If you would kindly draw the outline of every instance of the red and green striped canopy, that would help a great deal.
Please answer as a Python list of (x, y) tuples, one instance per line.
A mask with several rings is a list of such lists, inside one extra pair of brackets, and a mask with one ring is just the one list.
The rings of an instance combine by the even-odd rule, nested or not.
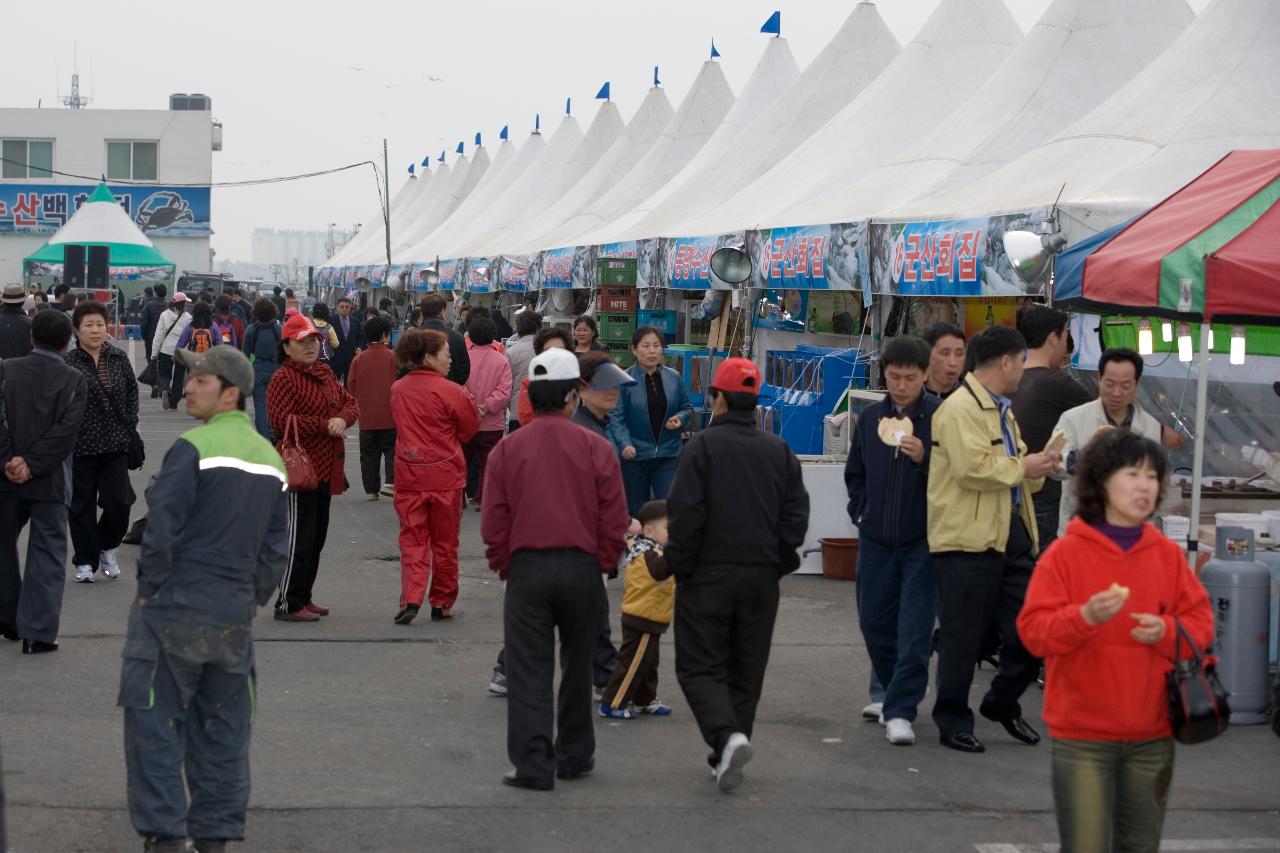
[(1099, 312), (1158, 316), (1193, 321), (1208, 318), (1221, 323), (1280, 325), (1280, 150), (1246, 150), (1230, 152), (1204, 173), (1121, 230), (1085, 260), (1080, 291), (1059, 302), (1060, 307)]

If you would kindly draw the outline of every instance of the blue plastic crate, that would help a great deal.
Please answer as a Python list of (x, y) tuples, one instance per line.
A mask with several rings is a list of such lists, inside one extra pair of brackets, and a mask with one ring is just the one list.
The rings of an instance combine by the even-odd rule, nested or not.
[(678, 319), (677, 312), (673, 310), (660, 310), (642, 309), (637, 312), (637, 326), (650, 325), (660, 329), (665, 336), (678, 334)]

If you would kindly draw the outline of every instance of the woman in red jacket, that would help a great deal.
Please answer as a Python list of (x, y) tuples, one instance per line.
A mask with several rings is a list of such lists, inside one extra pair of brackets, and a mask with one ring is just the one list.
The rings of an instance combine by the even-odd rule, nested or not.
[(429, 603), (433, 622), (452, 618), (458, 590), (458, 547), (462, 492), (467, 478), (462, 446), (478, 432), (481, 416), (463, 388), (446, 379), (452, 361), (446, 334), (435, 330), (410, 330), (402, 336), (395, 349), (398, 365), (410, 372), (392, 386), (391, 412), (396, 428), (396, 488), (393, 502), (401, 523), (400, 535), (402, 586), (399, 611), (393, 619), (396, 624), (409, 625), (420, 611), (430, 578)]
[(312, 600), (312, 593), (327, 533), (331, 498), (346, 490), (344, 432), (358, 420), (358, 407), (354, 398), (340, 385), (330, 367), (319, 360), (322, 334), (305, 315), (295, 315), (286, 322), (281, 332), (279, 368), (272, 377), (267, 390), (267, 410), (272, 433), (280, 439), (280, 447), (295, 440), (289, 430), (291, 421), (296, 427), (297, 441), (309, 458), (320, 482), (316, 490), (289, 493), (289, 516), (292, 545), (275, 610), (275, 619), (290, 622), (316, 622), (330, 610)]
[[(1022, 642), (1031, 653), (1046, 659), (1044, 717), (1053, 738), (1052, 777), (1062, 851), (1158, 851), (1174, 758), (1165, 681), (1173, 665), (1177, 619), (1203, 650), (1213, 639), (1213, 616), (1206, 593), (1189, 568), (1180, 548), (1146, 521), (1155, 513), (1166, 474), (1166, 457), (1159, 445), (1126, 429), (1106, 431), (1086, 446), (1077, 475), (1078, 513), (1063, 536), (1046, 551), (1035, 569), (1017, 625)], [(1184, 641), (1183, 657), (1192, 656)]]

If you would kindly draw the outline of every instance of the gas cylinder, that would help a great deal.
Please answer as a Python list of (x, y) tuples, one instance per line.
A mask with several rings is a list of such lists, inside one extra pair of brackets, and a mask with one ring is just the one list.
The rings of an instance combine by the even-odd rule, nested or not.
[(1254, 557), (1254, 531), (1246, 528), (1223, 526), (1216, 529), (1215, 557), (1202, 568), (1200, 576), (1214, 611), (1215, 628), (1214, 651), (1220, 660), (1217, 671), (1222, 686), (1229, 694), (1232, 724), (1260, 724), (1265, 722), (1268, 702), (1269, 622), (1270, 571)]

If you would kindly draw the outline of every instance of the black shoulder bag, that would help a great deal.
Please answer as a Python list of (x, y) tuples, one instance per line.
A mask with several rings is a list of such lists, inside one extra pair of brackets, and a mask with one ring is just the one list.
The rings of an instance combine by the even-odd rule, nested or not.
[[(127, 466), (129, 470), (140, 470), (145, 463), (145, 445), (136, 427), (128, 422), (116, 408), (99, 378), (99, 387), (108, 411), (124, 428), (129, 438), (129, 445), (127, 451)], [(95, 370), (95, 380), (97, 375)]]
[[(1203, 654), (1179, 620), (1175, 619), (1176, 630), (1174, 667), (1167, 677), (1169, 707), (1168, 711), (1174, 739), (1182, 744), (1195, 744), (1210, 740), (1225, 731), (1229, 723), (1230, 711), (1227, 696), (1216, 674), (1217, 657), (1209, 654)], [(1193, 652), (1193, 658), (1181, 659), (1181, 645), (1184, 637)]]

